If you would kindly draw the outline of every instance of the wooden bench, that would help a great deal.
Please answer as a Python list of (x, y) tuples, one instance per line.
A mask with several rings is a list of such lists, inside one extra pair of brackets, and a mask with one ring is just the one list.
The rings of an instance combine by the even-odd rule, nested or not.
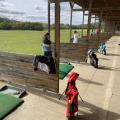
[(91, 49), (98, 50), (99, 46), (99, 39), (97, 35), (94, 35), (91, 37), (90, 38), (88, 41), (88, 45), (89, 43), (88, 48)]
[[(85, 62), (87, 55), (87, 50), (88, 52), (87, 45), (86, 43), (61, 43), (60, 46), (60, 57), (61, 61), (65, 60), (72, 61)], [(52, 44), (52, 49), (54, 52), (54, 44)]]
[(93, 49), (97, 50), (99, 46), (99, 44), (100, 44), (97, 36), (91, 36), (89, 40), (87, 40), (87, 36), (85, 39), (85, 37), (80, 39), (79, 42), (80, 44), (82, 42), (83, 44), (83, 40), (86, 44), (89, 44), (87, 45), (88, 49)]
[(9, 81), (10, 82), (17, 84), (22, 85), (33, 87), (41, 88), (42, 87), (48, 90), (58, 93), (59, 91), (59, 80), (58, 75), (54, 74), (48, 74), (44, 72), (39, 70), (40, 71), (34, 71), (33, 68), (33, 60), (34, 56), (30, 55), (16, 54), (14, 53), (0, 52), (0, 79)]
[(109, 40), (112, 36), (112, 34), (110, 33), (101, 33), (100, 37), (100, 41), (103, 42), (105, 42)]

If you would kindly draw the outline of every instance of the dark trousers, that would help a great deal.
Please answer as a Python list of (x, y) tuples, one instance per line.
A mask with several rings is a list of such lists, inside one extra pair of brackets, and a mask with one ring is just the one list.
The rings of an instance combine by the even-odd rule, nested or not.
[(48, 57), (52, 57), (52, 51), (44, 51), (44, 56)]

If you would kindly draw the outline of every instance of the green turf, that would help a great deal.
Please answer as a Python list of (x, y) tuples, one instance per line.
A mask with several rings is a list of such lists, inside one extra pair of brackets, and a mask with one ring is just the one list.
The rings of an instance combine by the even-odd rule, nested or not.
[(23, 100), (20, 99), (12, 96), (0, 93), (0, 120), (2, 119), (16, 108), (22, 103), (23, 103)]
[(59, 71), (59, 77), (60, 79), (64, 79), (64, 77), (75, 67), (73, 65), (69, 64), (60, 64)]
[[(17, 30), (0, 30), (0, 51), (14, 52), (17, 53), (34, 54), (32, 55), (41, 54), (42, 54), (42, 46), (41, 48), (42, 39), (44, 35), (47, 31), (33, 31)], [(61, 42), (68, 43), (70, 38), (69, 35), (70, 35), (70, 31), (68, 30), (61, 30), (61, 34), (60, 39), (61, 37)], [(51, 31), (51, 39), (53, 43), (54, 41), (54, 31)], [(78, 30), (80, 34), (81, 31), (82, 30)], [(86, 33), (86, 32), (87, 31), (83, 32)]]

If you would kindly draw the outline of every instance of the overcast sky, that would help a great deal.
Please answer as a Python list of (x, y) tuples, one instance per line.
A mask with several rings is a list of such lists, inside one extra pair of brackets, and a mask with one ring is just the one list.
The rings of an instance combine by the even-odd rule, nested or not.
[[(47, 10), (47, 0), (0, 0), (0, 16), (3, 17), (8, 17), (8, 18), (17, 20), (22, 21), (26, 21), (39, 22), (43, 22), (47, 23), (47, 17), (48, 19)], [(70, 8), (69, 3), (61, 3), (61, 23), (69, 24), (70, 18)], [(78, 12), (74, 12), (73, 15), (73, 24), (81, 24), (82, 22), (82, 13)], [(51, 23), (54, 23), (54, 4), (51, 4)], [(87, 20), (87, 16), (85, 19), (85, 24)], [(74, 6), (77, 7), (79, 6)]]

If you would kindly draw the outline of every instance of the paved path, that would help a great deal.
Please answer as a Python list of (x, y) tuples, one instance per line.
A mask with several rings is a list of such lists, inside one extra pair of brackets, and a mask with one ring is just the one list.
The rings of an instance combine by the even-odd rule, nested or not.
[[(120, 97), (120, 46), (118, 46), (118, 43), (120, 43), (120, 37), (111, 37), (113, 38), (109, 40), (107, 44), (108, 47), (106, 56), (98, 54), (99, 60), (99, 69), (94, 68), (88, 64), (72, 64), (76, 67), (73, 71), (79, 72), (80, 76), (77, 81), (77, 86), (81, 95), (85, 102), (86, 103), (82, 103), (80, 99), (79, 102), (79, 117), (75, 119), (78, 120), (120, 120), (120, 101), (119, 103)], [(54, 94), (44, 95), (37, 91), (32, 90), (32, 91), (28, 93), (28, 95), (23, 98), (25, 102), (22, 106), (21, 106), (11, 114), (4, 119), (5, 120), (66, 120), (66, 117), (64, 116), (65, 106), (65, 102), (64, 97), (60, 100), (58, 100), (58, 96)], [(64, 90), (66, 86), (66, 81), (67, 77), (66, 76), (65, 80), (60, 80), (60, 92), (61, 94)], [(0, 85), (4, 84), (1, 81)]]

